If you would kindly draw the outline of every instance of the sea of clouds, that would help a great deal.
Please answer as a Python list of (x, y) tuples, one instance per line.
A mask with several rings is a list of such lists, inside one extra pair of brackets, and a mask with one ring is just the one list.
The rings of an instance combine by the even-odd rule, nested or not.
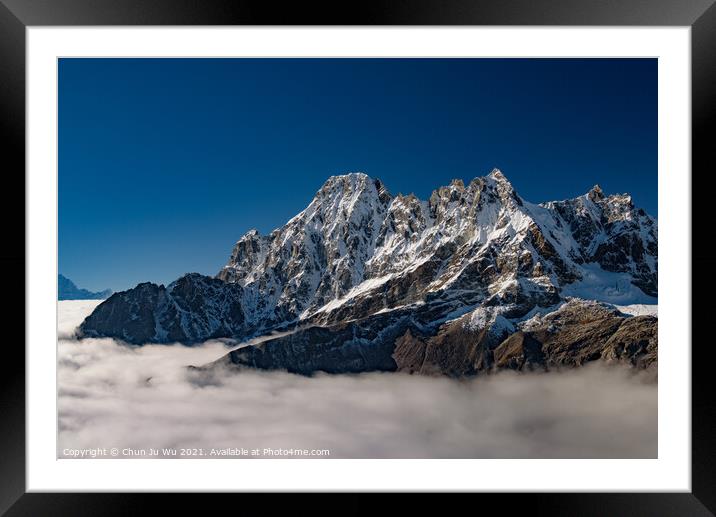
[(245, 371), (220, 373), (209, 381), (187, 370), (186, 365), (201, 365), (223, 356), (228, 350), (224, 343), (210, 341), (201, 346), (161, 345), (130, 347), (109, 339), (75, 340), (73, 330), (100, 301), (64, 301), (59, 303), (58, 380), (58, 456), (68, 456), (64, 451), (109, 448), (140, 450), (168, 448), (235, 449), (329, 449), (331, 458), (633, 458), (657, 457), (657, 384), (647, 376), (630, 370), (595, 365), (569, 371), (543, 374), (502, 373), (463, 381), (386, 373), (305, 377), (281, 372)]

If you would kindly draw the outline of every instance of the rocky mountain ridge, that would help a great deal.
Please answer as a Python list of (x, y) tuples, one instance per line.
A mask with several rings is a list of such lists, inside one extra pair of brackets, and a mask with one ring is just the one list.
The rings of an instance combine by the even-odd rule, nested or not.
[[(147, 283), (114, 295), (102, 304), (79, 326), (79, 336), (111, 336), (134, 344), (173, 342), (192, 344), (212, 338), (231, 338), (237, 341), (278, 330), (305, 329), (282, 338), (284, 343), (340, 342), (343, 331), (367, 328), (363, 344), (375, 343), (373, 333), (392, 336), (390, 328), (398, 332), (386, 346), (395, 348), (395, 340), (438, 339), (446, 324), (467, 314), (491, 314), (507, 328), (532, 312), (556, 306), (573, 297), (617, 303), (657, 303), (657, 223), (625, 194), (606, 196), (597, 185), (582, 197), (533, 205), (521, 197), (498, 169), (486, 176), (473, 179), (467, 186), (460, 179), (434, 191), (427, 201), (412, 195), (392, 195), (382, 182), (359, 172), (328, 178), (306, 209), (266, 236), (250, 230), (235, 244), (228, 262), (214, 278), (196, 274), (187, 275), (165, 287)], [(494, 337), (488, 348), (499, 346), (502, 341)], [(360, 354), (376, 351), (361, 345)], [(261, 346), (274, 346), (271, 339)], [(397, 355), (405, 356), (404, 346)]]

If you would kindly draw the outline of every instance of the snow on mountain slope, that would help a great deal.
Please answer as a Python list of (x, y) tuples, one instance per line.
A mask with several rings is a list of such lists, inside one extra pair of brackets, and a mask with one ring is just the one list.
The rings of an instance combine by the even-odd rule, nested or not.
[(581, 265), (581, 279), (571, 284), (565, 285), (561, 291), (563, 296), (568, 297), (597, 300), (614, 304), (646, 304), (653, 305), (658, 303), (658, 298), (648, 295), (634, 283), (634, 278), (629, 272), (614, 272), (604, 270), (599, 264), (592, 263)]
[(632, 304), (628, 305), (614, 305), (621, 313), (633, 316), (649, 316), (658, 317), (658, 305), (640, 304)]

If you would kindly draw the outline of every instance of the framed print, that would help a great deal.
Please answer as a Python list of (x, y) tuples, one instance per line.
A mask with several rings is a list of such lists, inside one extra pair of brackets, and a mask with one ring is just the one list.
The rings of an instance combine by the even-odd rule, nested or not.
[(24, 300), (6, 326), (23, 334), (8, 347), (3, 391), (3, 509), (10, 516), (65, 511), (74, 515), (122, 512), (144, 498), (135, 492), (464, 492), (473, 497), (504, 497), (550, 514), (709, 515), (715, 509), (710, 368), (712, 353), (694, 331), (709, 316), (694, 294), (709, 289), (711, 254), (691, 250), (709, 234), (708, 188), (692, 188), (711, 161), (716, 9), (708, 3), (607, 6), (593, 1), (547, 7), (459, 2), (447, 5), (390, 3), (366, 5), (348, 18), (329, 11), (270, 11), (253, 3), (164, 4), (3, 2), (2, 8), (3, 119), (7, 132), (7, 193), (7, 222), (24, 209), (25, 225), (9, 224), (6, 252), (9, 292), (20, 292), (19, 269), (24, 270)]

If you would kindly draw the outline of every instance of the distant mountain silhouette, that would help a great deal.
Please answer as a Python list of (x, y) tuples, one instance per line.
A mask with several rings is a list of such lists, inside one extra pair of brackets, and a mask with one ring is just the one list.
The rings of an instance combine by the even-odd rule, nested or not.
[(84, 289), (79, 288), (68, 278), (60, 274), (58, 277), (58, 300), (72, 300), (95, 299), (106, 299), (112, 294), (112, 290), (108, 289), (98, 292), (94, 292)]

